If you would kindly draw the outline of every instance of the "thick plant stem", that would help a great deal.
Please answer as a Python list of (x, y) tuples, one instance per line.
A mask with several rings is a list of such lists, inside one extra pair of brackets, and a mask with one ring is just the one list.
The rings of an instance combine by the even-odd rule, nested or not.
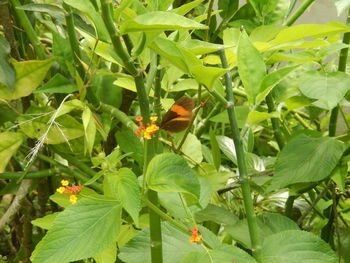
[[(130, 74), (134, 77), (137, 92), (139, 101), (140, 109), (142, 116), (145, 127), (149, 121), (150, 114), (148, 97), (147, 95), (142, 72), (133, 62), (128, 53), (123, 46), (122, 42), (113, 22), (112, 15), (112, 0), (101, 0), (101, 6), (104, 23), (109, 33), (114, 50), (121, 59), (126, 70)], [(162, 250), (161, 221), (159, 216), (153, 210), (149, 210), (150, 221), (151, 255), (152, 263), (163, 263)], [(143, 173), (146, 174), (146, 170), (149, 162), (154, 156), (154, 144), (153, 140), (146, 140), (144, 144), (145, 150)], [(156, 206), (158, 206), (158, 197), (156, 192), (149, 190), (148, 195), (149, 200)]]
[[(336, 106), (331, 112), (330, 120), (329, 125), (329, 136), (333, 137), (334, 136), (336, 135), (337, 119), (338, 119), (339, 106)], [(347, 61), (349, 48), (348, 47), (344, 48), (340, 51), (338, 66), (338, 71), (345, 72), (346, 70)], [(350, 33), (348, 32), (344, 34), (343, 39), (343, 43), (347, 45), (350, 43)], [(347, 24), (349, 24), (350, 22), (350, 11), (348, 14), (347, 20)]]
[(46, 55), (43, 48), (40, 44), (39, 38), (38, 37), (27, 16), (24, 10), (18, 9), (17, 7), (21, 6), (21, 3), (17, 0), (12, 0), (11, 2), (14, 8), (20, 23), (22, 27), (26, 33), (29, 39), (29, 40), (33, 46), (37, 56), (40, 59), (45, 59)]
[[(25, 177), (28, 179), (40, 178), (56, 175), (58, 171), (59, 170), (55, 168), (51, 168), (49, 169), (38, 171), (32, 172), (28, 172)], [(3, 172), (5, 173), (0, 173), (0, 179), (15, 179), (20, 178), (23, 176), (23, 172)]]
[(119, 110), (119, 109), (107, 104), (101, 103), (100, 104), (96, 109), (96, 110), (100, 110), (102, 111), (110, 114), (116, 118), (126, 127), (134, 131), (137, 129), (137, 125), (123, 112)]
[[(225, 75), (225, 82), (227, 99), (230, 105), (227, 109), (234, 143), (237, 157), (238, 168), (241, 181), (241, 186), (248, 225), (249, 231), (253, 254), (258, 263), (262, 263), (262, 256), (260, 235), (256, 217), (254, 210), (253, 200), (252, 200), (250, 184), (247, 170), (245, 156), (242, 139), (240, 133), (235, 115), (233, 91), (232, 86), (232, 80), (228, 71)], [(223, 68), (227, 68), (228, 67), (226, 58), (224, 50), (220, 50), (220, 56)]]
[(82, 57), (81, 53), (78, 39), (76, 35), (74, 22), (71, 7), (63, 2), (62, 6), (63, 6), (66, 11), (65, 19), (66, 23), (68, 36), (73, 55), (73, 58), (75, 63), (75, 67), (77, 70), (81, 78), (84, 79), (85, 77), (85, 71), (80, 61), (81, 57)]
[(286, 203), (285, 204), (285, 215), (290, 218), (292, 218), (293, 214), (293, 206), (295, 198), (295, 196), (289, 196), (287, 199)]
[(209, 27), (205, 30), (204, 41), (208, 41), (209, 39), (210, 24), (212, 11), (214, 2), (214, 0), (210, 0), (208, 7), (208, 9), (206, 21), (205, 24)]
[(293, 15), (288, 18), (284, 25), (289, 26), (291, 26), (305, 11), (312, 3), (316, 1), (317, 0), (305, 0), (294, 13)]
[(3, 27), (4, 34), (11, 47), (11, 56), (17, 60), (21, 59), (20, 58), (19, 52), (16, 43), (15, 34), (14, 36), (13, 26), (10, 13), (9, 10), (9, 5), (8, 0), (0, 0), (0, 23)]

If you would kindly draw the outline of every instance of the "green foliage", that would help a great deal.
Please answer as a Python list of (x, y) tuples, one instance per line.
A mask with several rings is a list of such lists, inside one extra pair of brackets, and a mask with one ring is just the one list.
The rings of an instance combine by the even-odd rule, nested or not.
[(32, 262), (57, 262), (63, 263), (81, 259), (97, 255), (110, 246), (115, 242), (120, 228), (121, 204), (116, 199), (98, 195), (94, 195), (81, 199), (78, 204), (69, 206), (55, 218), (52, 226), (45, 237), (37, 246), (31, 257)]
[(145, 175), (145, 179), (149, 188), (155, 191), (164, 192), (180, 192), (193, 194), (194, 196), (199, 197), (200, 187), (199, 182), (194, 172), (190, 168), (182, 157), (172, 153), (163, 153), (153, 158), (149, 164), (147, 171)]
[[(104, 263), (124, 262), (177, 263), (199, 262), (212, 263), (348, 262), (350, 213), (349, 194), (349, 141), (350, 119), (348, 105), (350, 84), (347, 57), (350, 38), (349, 21), (292, 25), (297, 18), (309, 8), (313, 12), (312, 0), (252, 0), (240, 7), (238, 0), (205, 1), (155, 0), (92, 1), (70, 0), (45, 2), (34, 0), (21, 6), (20, 0), (5, 2), (0, 9), (0, 204), (0, 251), (12, 262), (54, 262), (60, 263), (78, 261)], [(188, 129), (178, 134), (163, 130), (162, 118), (167, 110), (169, 126), (188, 123)], [(193, 97), (195, 108), (189, 113), (187, 105), (172, 105), (183, 96)], [(347, 12), (349, 0), (338, 0), (333, 3), (339, 14)]]
[(320, 181), (330, 176), (332, 171), (336, 166), (340, 159), (344, 151), (344, 147), (342, 143), (335, 139), (327, 137), (319, 138), (313, 138), (303, 135), (299, 135), (290, 141), (281, 152), (276, 161), (276, 168), (274, 177), (272, 179), (270, 190), (278, 188), (278, 189), (298, 183), (315, 182)]
[(292, 230), (288, 231), (285, 231), (274, 234), (266, 238), (263, 244), (263, 262), (271, 262), (275, 263), (283, 261), (292, 263), (295, 262), (322, 262), (333, 263), (337, 262), (336, 256), (333, 250), (322, 240), (318, 237), (310, 233), (298, 230)]

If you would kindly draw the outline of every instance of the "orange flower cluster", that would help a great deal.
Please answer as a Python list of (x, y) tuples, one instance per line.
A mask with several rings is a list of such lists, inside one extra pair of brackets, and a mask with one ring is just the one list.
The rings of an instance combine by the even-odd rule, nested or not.
[(69, 186), (69, 181), (67, 180), (61, 180), (61, 184), (62, 186), (56, 189), (58, 190), (55, 190), (59, 193), (64, 194), (71, 194), (70, 197), (70, 203), (74, 204), (77, 203), (78, 197), (77, 199), (77, 194), (81, 191), (82, 187), (82, 185), (80, 184), (73, 186)]
[(136, 131), (135, 129), (135, 134), (140, 137), (142, 137), (148, 140), (152, 138), (152, 136), (151, 135), (155, 133), (155, 132), (159, 130), (159, 126), (158, 126), (154, 123), (157, 121), (158, 117), (156, 116), (150, 117), (151, 123), (148, 123), (146, 128), (142, 123), (143, 117), (139, 116), (135, 118), (139, 123), (138, 129)]
[(191, 231), (192, 233), (191, 237), (189, 238), (189, 242), (194, 243), (200, 243), (202, 240), (202, 236), (199, 232), (198, 228), (197, 227), (193, 227)]

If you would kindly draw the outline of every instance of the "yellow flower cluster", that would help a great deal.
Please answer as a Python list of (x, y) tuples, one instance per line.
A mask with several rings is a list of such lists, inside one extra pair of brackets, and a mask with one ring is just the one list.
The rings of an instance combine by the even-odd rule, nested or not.
[(147, 124), (147, 127), (145, 128), (142, 122), (143, 118), (140, 116), (139, 116), (135, 118), (139, 123), (138, 129), (135, 132), (136, 135), (140, 137), (142, 137), (148, 140), (152, 138), (152, 134), (159, 130), (159, 125), (158, 127), (155, 123), (159, 117), (155, 116), (150, 117), (151, 123)]
[(67, 180), (61, 180), (61, 186), (55, 190), (61, 194), (71, 194), (70, 197), (70, 203), (75, 204), (77, 203), (78, 197), (77, 199), (77, 194), (81, 191), (82, 187), (82, 185), (80, 184), (73, 186), (69, 186), (69, 181)]

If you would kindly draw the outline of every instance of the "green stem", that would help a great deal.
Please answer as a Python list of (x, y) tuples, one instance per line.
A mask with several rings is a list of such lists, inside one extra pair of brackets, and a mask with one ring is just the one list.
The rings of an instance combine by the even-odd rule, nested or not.
[(294, 13), (293, 15), (288, 18), (284, 25), (289, 26), (291, 26), (305, 11), (312, 3), (316, 1), (317, 0), (307, 0), (303, 2)]
[[(333, 109), (332, 109), (330, 118), (329, 127), (329, 136), (334, 137), (336, 134), (337, 123), (339, 108), (339, 106), (338, 106)], [(338, 71), (342, 72), (346, 72), (347, 61), (349, 48), (348, 47), (344, 48), (340, 51), (338, 66)], [(343, 39), (343, 43), (347, 45), (349, 45), (350, 41), (350, 33), (348, 32), (344, 34)], [(350, 10), (349, 8), (348, 15), (346, 22), (348, 25), (350, 22)]]
[[(44, 170), (33, 172), (28, 172), (25, 176), (26, 179), (32, 179), (46, 177), (51, 176), (57, 174), (57, 169), (53, 168), (52, 168)], [(23, 177), (24, 172), (5, 172), (0, 174), (0, 179), (17, 179)]]
[(11, 2), (13, 6), (18, 18), (20, 23), (27, 35), (29, 39), (29, 40), (33, 46), (36, 53), (39, 59), (45, 59), (46, 55), (43, 48), (40, 44), (39, 38), (38, 37), (34, 29), (31, 24), (31, 23), (26, 14), (24, 10), (16, 8), (22, 5), (21, 4), (19, 0), (12, 0)]
[(209, 27), (205, 30), (204, 41), (208, 41), (209, 37), (210, 25), (212, 9), (213, 9), (214, 0), (210, 0), (208, 7), (208, 9), (206, 21), (205, 24)]
[[(157, 58), (158, 56), (154, 53), (152, 51), (152, 55), (150, 65), (150, 69), (147, 75), (145, 87), (146, 87), (146, 92), (148, 95), (151, 89), (152, 85), (154, 78), (157, 78), (156, 74), (158, 74), (159, 69), (157, 69), (159, 64), (158, 62), (157, 64)], [(160, 79), (160, 74), (159, 77)]]
[(183, 136), (178, 146), (177, 145), (177, 150), (181, 150), (182, 147), (186, 140), (188, 135), (190, 132), (190, 131), (195, 119), (196, 118), (201, 107), (197, 107), (197, 109), (195, 110), (193, 118), (192, 118), (190, 123)]
[(294, 196), (289, 196), (286, 202), (285, 207), (285, 215), (290, 218), (292, 219), (293, 213), (293, 207), (294, 201), (296, 197)]
[(97, 111), (101, 110), (102, 111), (110, 114), (116, 118), (126, 127), (134, 131), (137, 129), (137, 125), (123, 112), (119, 110), (119, 109), (107, 104), (101, 103), (100, 104), (96, 109)]
[(67, 28), (67, 31), (68, 37), (73, 55), (73, 58), (75, 63), (75, 67), (77, 70), (81, 78), (84, 79), (85, 77), (85, 71), (80, 61), (82, 56), (78, 39), (76, 35), (74, 22), (73, 15), (71, 7), (63, 2), (62, 6), (66, 11), (65, 19)]
[[(271, 118), (272, 127), (273, 127), (274, 136), (281, 151), (284, 146), (284, 138), (281, 131), (280, 126), (279, 119), (277, 118)], [(273, 98), (271, 92), (266, 96), (266, 101), (268, 108), (268, 112), (270, 113), (275, 111), (276, 110)]]
[[(89, 180), (90, 179), (89, 177), (74, 169), (68, 167), (49, 157), (40, 153), (36, 155), (36, 158), (46, 162), (50, 164), (55, 167), (57, 167), (60, 171), (65, 173), (69, 175), (72, 175), (77, 178), (83, 182), (85, 182)], [(103, 192), (102, 186), (99, 184), (95, 182), (88, 186), (90, 186), (95, 189), (99, 191), (99, 192)], [(30, 148), (24, 145), (22, 145), (21, 148), (22, 148), (26, 151), (30, 149)], [(24, 174), (26, 174), (25, 171)]]
[(222, 104), (219, 102), (217, 102), (212, 109), (208, 114), (205, 119), (202, 125), (203, 126), (200, 126), (196, 132), (196, 136), (199, 138), (207, 128), (209, 126), (210, 122), (210, 118), (217, 114), (221, 111), (222, 107)]
[(258, 7), (255, 0), (252, 0), (248, 1), (253, 8), (255, 12), (257, 17), (259, 18), (263, 17), (262, 16)]
[[(144, 83), (143, 76), (141, 70), (134, 64), (129, 55), (125, 50), (119, 35), (115, 28), (112, 17), (112, 0), (101, 0), (101, 6), (103, 19), (110, 36), (114, 50), (121, 59), (125, 68), (129, 74), (131, 74), (134, 78), (139, 101), (140, 108), (145, 127), (149, 121), (150, 114), (148, 97)], [(163, 263), (162, 250), (162, 242), (160, 218), (158, 215), (151, 210), (149, 210), (150, 224), (151, 252), (152, 263)], [(154, 157), (154, 144), (153, 140), (146, 140), (145, 143), (143, 175), (145, 175), (149, 161)], [(156, 206), (158, 206), (158, 197), (156, 192), (149, 190), (148, 193), (149, 200)]]
[(175, 226), (180, 230), (186, 234), (189, 234), (190, 232), (188, 228), (183, 225), (179, 223), (174, 219), (167, 214), (165, 213), (151, 202), (145, 197), (142, 198), (143, 202), (153, 211), (165, 220), (169, 222)]
[[(256, 217), (254, 210), (253, 200), (251, 194), (250, 181), (248, 175), (246, 164), (245, 156), (242, 139), (240, 133), (237, 123), (234, 106), (234, 100), (232, 88), (232, 84), (231, 77), (228, 71), (225, 75), (225, 82), (227, 99), (230, 105), (227, 109), (234, 143), (237, 157), (238, 168), (241, 181), (241, 186), (248, 225), (253, 254), (258, 263), (262, 263), (262, 256), (260, 235)], [(220, 50), (220, 58), (222, 63), (223, 69), (228, 67), (226, 58), (224, 50)]]

